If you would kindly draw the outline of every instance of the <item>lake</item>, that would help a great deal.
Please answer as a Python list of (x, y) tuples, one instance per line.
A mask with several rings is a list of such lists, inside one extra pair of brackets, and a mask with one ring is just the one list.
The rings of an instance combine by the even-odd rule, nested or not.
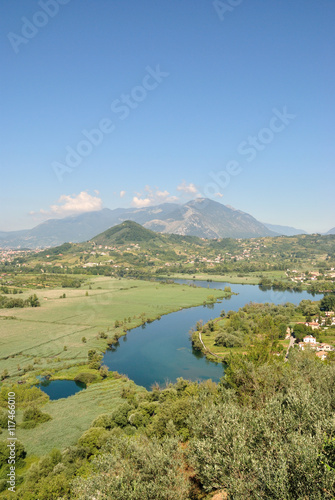
[[(195, 327), (197, 321), (202, 320), (206, 322), (213, 318), (218, 317), (222, 309), (236, 311), (241, 307), (250, 302), (262, 303), (269, 302), (277, 304), (283, 304), (287, 302), (297, 304), (304, 299), (313, 299), (312, 295), (304, 291), (300, 292), (263, 290), (257, 285), (236, 285), (223, 282), (211, 282), (192, 280), (176, 280), (174, 282), (185, 285), (192, 284), (211, 289), (222, 289), (226, 286), (230, 286), (232, 291), (239, 294), (209, 306), (200, 306), (182, 310), (162, 316), (160, 320), (138, 327), (128, 332), (125, 336), (120, 338), (119, 343), (104, 354), (103, 364), (108, 366), (110, 370), (125, 374), (137, 384), (150, 389), (155, 382), (161, 385), (167, 382), (175, 382), (178, 377), (182, 377), (186, 379), (202, 381), (208, 379), (218, 382), (223, 375), (224, 366), (220, 363), (209, 362), (203, 354), (198, 351), (193, 350), (189, 333), (190, 329)], [(323, 294), (316, 296), (315, 300), (322, 298)]]

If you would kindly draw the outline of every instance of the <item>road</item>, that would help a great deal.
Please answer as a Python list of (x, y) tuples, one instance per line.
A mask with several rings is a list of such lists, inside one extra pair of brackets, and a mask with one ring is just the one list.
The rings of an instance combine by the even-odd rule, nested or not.
[(285, 358), (285, 362), (286, 361), (288, 360), (288, 356), (290, 348), (293, 347), (293, 346), (295, 342), (295, 336), (294, 338), (291, 334), (290, 341), (289, 346), (288, 346)]

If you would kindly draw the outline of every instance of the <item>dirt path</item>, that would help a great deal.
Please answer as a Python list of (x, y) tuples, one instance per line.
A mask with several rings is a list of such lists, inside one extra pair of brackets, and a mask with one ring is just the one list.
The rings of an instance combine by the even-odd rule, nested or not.
[(205, 351), (206, 351), (215, 357), (217, 357), (223, 360), (225, 359), (223, 357), (219, 355), (214, 353), (207, 348), (204, 343), (202, 339), (201, 333), (199, 330), (199, 339)]

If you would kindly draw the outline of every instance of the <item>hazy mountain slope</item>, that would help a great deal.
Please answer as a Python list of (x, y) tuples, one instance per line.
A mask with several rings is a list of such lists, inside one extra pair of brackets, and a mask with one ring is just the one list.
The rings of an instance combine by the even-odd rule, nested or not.
[(325, 234), (335, 234), (335, 227), (331, 229)]
[(166, 203), (155, 207), (151, 207), (140, 209), (133, 208), (125, 209), (122, 208), (111, 210), (107, 208), (99, 211), (84, 213), (77, 216), (72, 216), (61, 219), (51, 219), (42, 223), (30, 230), (17, 231), (13, 232), (0, 232), (0, 247), (7, 248), (32, 248), (52, 246), (56, 246), (68, 241), (75, 242), (79, 242), (86, 241), (109, 228), (118, 224), (125, 220), (133, 220), (142, 225), (154, 217), (161, 216), (165, 217), (171, 212), (175, 210), (178, 205)]
[(24, 247), (31, 248), (59, 245), (67, 241), (78, 242), (87, 240), (96, 234), (103, 231), (109, 227), (120, 222), (119, 217), (121, 209), (112, 210), (104, 209), (103, 210), (81, 214), (77, 216), (73, 216), (62, 219), (51, 219), (42, 223), (30, 230), (19, 232), (7, 233), (6, 237), (0, 238), (0, 246)]
[(297, 229), (293, 227), (287, 226), (275, 225), (273, 224), (263, 223), (265, 227), (269, 228), (268, 229), (277, 233), (280, 235), (291, 236), (302, 234), (307, 234), (307, 232), (301, 229)]

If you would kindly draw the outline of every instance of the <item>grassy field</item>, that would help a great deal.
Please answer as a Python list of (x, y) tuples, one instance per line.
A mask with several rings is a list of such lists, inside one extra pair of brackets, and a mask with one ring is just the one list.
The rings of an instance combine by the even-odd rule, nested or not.
[[(32, 367), (36, 370), (63, 368), (64, 363), (86, 362), (88, 349), (106, 350), (107, 340), (99, 338), (99, 332), (104, 332), (111, 338), (116, 330), (121, 335), (124, 329), (128, 330), (141, 324), (146, 319), (152, 320), (161, 315), (184, 308), (202, 304), (207, 298), (209, 293), (216, 298), (222, 297), (223, 292), (219, 290), (210, 290), (178, 285), (162, 285), (155, 282), (126, 279), (121, 280), (102, 277), (89, 279), (86, 284), (77, 289), (62, 288), (25, 291), (20, 297), (25, 298), (36, 291), (41, 303), (41, 308), (5, 309), (0, 310), (0, 372), (7, 369), (11, 377), (22, 377), (23, 369), (31, 371)], [(125, 322), (122, 328), (115, 328), (115, 321)], [(59, 298), (64, 292), (67, 298)], [(87, 342), (81, 341), (84, 336)]]
[(199, 273), (195, 274), (175, 273), (168, 275), (162, 275), (161, 277), (169, 279), (173, 279), (174, 278), (192, 280), (192, 279), (201, 280), (211, 280), (214, 282), (225, 282), (233, 284), (249, 284), (254, 285), (259, 283), (261, 277), (265, 277), (273, 280), (276, 279), (282, 279), (286, 278), (284, 271), (263, 271), (261, 272), (251, 272), (244, 276), (239, 276), (240, 273), (234, 273), (232, 272), (228, 274), (219, 275)]
[(86, 389), (70, 397), (54, 401), (50, 401), (42, 407), (42, 411), (46, 412), (52, 416), (52, 420), (41, 424), (33, 429), (17, 429), (17, 437), (24, 445), (29, 455), (40, 456), (50, 452), (53, 448), (64, 449), (69, 446), (74, 445), (82, 434), (87, 430), (94, 419), (99, 415), (105, 413), (110, 413), (118, 407), (125, 400), (121, 398), (121, 390), (126, 387), (133, 387), (137, 391), (144, 391), (144, 389), (137, 387), (133, 382), (122, 379), (109, 379), (99, 383), (93, 384)]

